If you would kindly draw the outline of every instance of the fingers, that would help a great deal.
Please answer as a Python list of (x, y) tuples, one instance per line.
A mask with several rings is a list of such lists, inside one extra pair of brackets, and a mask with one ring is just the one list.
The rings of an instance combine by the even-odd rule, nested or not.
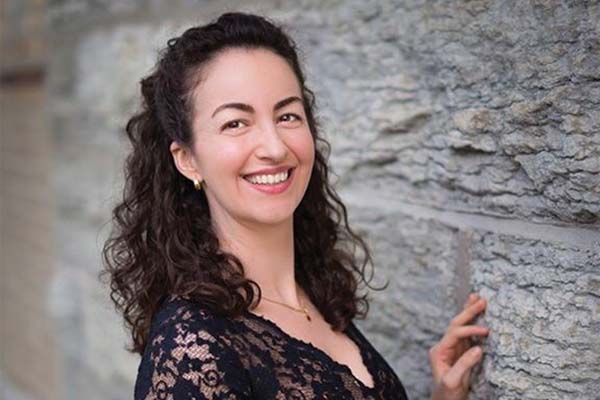
[(452, 319), (449, 326), (458, 326), (463, 325), (467, 323), (472, 320), (485, 309), (487, 303), (485, 299), (479, 298), (478, 300), (471, 302), (471, 299), (469, 299), (470, 304), (467, 305), (464, 310)]
[[(435, 381), (437, 381), (442, 374), (443, 364), (446, 364), (448, 369), (455, 361), (455, 357), (457, 358), (466, 353), (471, 346), (466, 339), (475, 336), (487, 336), (490, 330), (486, 327), (472, 325), (455, 328), (450, 330), (444, 335), (440, 341), (430, 348), (429, 353), (430, 362)], [(449, 354), (453, 354), (452, 358), (447, 358)]]
[(469, 296), (465, 305), (464, 308), (466, 308), (470, 305), (472, 304), (479, 299), (479, 296), (475, 293), (471, 293)]
[(489, 333), (489, 328), (481, 326), (475, 325), (467, 325), (463, 326), (450, 328), (444, 336), (439, 343), (439, 348), (450, 348), (458, 344), (461, 339), (468, 338), (472, 336), (487, 336)]
[[(456, 358), (465, 353), (470, 347), (464, 339), (474, 336), (487, 336), (489, 333), (489, 328), (475, 325), (468, 325), (451, 329), (444, 335), (440, 341), (430, 348), (429, 353), (429, 358), (433, 369), (434, 375), (439, 377), (441, 373), (438, 369), (441, 359), (443, 359), (445, 354), (454, 353)], [(448, 359), (444, 361), (450, 366), (455, 361)]]
[(483, 353), (482, 349), (477, 346), (472, 348), (463, 354), (441, 379), (441, 383), (450, 390), (454, 390), (466, 383), (468, 384), (472, 368), (481, 360)]
[(455, 328), (449, 329), (435, 347), (443, 352), (453, 348), (458, 352), (457, 356), (463, 353), (469, 346), (464, 340), (473, 336), (487, 336), (490, 332), (488, 327), (476, 325), (466, 325)]
[(471, 368), (481, 359), (482, 351), (479, 346), (471, 347), (471, 338), (487, 336), (490, 331), (487, 327), (475, 325), (465, 325), (486, 309), (487, 302), (475, 293), (471, 293), (462, 311), (452, 319), (445, 334), (439, 342), (430, 348), (429, 355), (434, 381), (439, 384), (445, 383), (456, 388), (467, 386)]

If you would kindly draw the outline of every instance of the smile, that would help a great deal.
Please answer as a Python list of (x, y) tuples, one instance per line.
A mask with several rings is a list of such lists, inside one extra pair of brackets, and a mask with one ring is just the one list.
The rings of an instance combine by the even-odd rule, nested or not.
[(268, 174), (247, 176), (243, 178), (254, 184), (267, 185), (274, 185), (278, 184), (287, 180), (291, 174), (291, 169), (289, 170), (275, 174)]
[(295, 167), (290, 169), (276, 174), (265, 174), (245, 176), (242, 177), (245, 181), (249, 183), (251, 187), (263, 193), (272, 194), (279, 194), (285, 192), (290, 186), (294, 175)]

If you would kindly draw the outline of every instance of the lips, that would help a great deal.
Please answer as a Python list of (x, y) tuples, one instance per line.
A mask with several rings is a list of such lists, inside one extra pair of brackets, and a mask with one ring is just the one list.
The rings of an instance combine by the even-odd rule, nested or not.
[(243, 176), (243, 180), (253, 189), (263, 193), (271, 195), (275, 195), (280, 194), (286, 191), (290, 186), (295, 177), (295, 168), (291, 168), (288, 174), (288, 178), (281, 182), (274, 184), (265, 184), (253, 183)]
[(251, 173), (242, 175), (242, 177), (246, 178), (249, 177), (256, 175), (270, 175), (275, 174), (293, 169), (295, 168), (288, 165), (284, 166), (270, 168), (266, 168), (261, 170), (255, 171)]

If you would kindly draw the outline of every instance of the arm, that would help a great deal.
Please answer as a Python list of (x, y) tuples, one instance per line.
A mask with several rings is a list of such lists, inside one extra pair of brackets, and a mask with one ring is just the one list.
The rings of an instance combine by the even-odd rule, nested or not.
[(198, 400), (219, 399), (243, 400), (251, 398), (251, 387), (247, 373), (239, 359), (238, 354), (221, 339), (222, 329), (214, 318), (208, 317), (199, 319), (165, 321), (149, 343), (142, 360), (135, 392), (135, 400), (157, 399), (186, 400), (194, 399)]

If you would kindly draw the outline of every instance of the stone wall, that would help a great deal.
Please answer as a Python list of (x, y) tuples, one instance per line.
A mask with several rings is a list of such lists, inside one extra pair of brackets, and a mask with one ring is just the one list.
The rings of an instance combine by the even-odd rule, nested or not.
[[(206, 22), (228, 9), (259, 12), (284, 23), (301, 47), (310, 86), (316, 91), (322, 129), (334, 147), (331, 158), (336, 185), (349, 207), (351, 220), (371, 243), (376, 263), (375, 283), (391, 282), (385, 291), (373, 292), (370, 316), (358, 324), (395, 369), (413, 399), (428, 399), (430, 374), (426, 350), (440, 338), (452, 316), (459, 311), (469, 291), (476, 290), (489, 300), (488, 310), (481, 322), (493, 330), (484, 345), (485, 357), (473, 380), (473, 399), (593, 399), (599, 390), (600, 272), (600, 4), (590, 1), (328, 1), (194, 2), (184, 1), (52, 1), (48, 4), (49, 52), (46, 62), (51, 139), (55, 152), (52, 173), (56, 205), (53, 223), (57, 266), (47, 284), (49, 298), (36, 300), (47, 308), (55, 328), (55, 347), (61, 355), (61, 386), (66, 399), (130, 398), (138, 360), (123, 350), (127, 338), (96, 278), (111, 205), (121, 185), (121, 165), (127, 147), (121, 133), (125, 121), (137, 105), (138, 81), (154, 64), (157, 48), (192, 24)], [(39, 399), (43, 399), (31, 384), (9, 375), (10, 379)]]
[(46, 46), (43, 1), (0, 2), (0, 242), (0, 399), (23, 400), (31, 399), (61, 399), (61, 359), (51, 316), (48, 311), (48, 282), (57, 270), (55, 245), (53, 232), (56, 204), (54, 200), (51, 174), (54, 167), (53, 147), (46, 113), (48, 100), (45, 82), (45, 62)]

